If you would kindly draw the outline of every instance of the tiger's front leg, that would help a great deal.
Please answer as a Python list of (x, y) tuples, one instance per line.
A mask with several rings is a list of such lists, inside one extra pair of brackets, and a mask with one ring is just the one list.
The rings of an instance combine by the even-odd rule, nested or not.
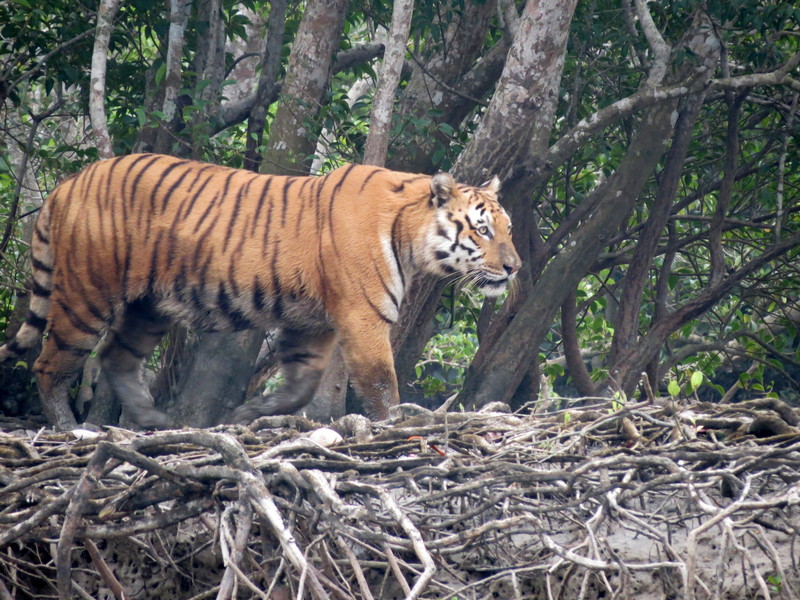
[(389, 408), (399, 404), (398, 386), (390, 340), (390, 324), (381, 319), (366, 319), (363, 312), (351, 320), (347, 319), (339, 320), (339, 333), (346, 365), (349, 373), (352, 385), (363, 402), (365, 411), (371, 420), (384, 420), (388, 418)]

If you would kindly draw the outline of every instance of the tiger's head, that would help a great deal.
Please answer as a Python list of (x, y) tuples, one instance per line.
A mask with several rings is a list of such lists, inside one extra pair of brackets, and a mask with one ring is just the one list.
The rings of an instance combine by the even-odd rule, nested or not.
[(495, 297), (501, 294), (515, 277), (521, 266), (521, 260), (514, 247), (511, 236), (511, 222), (509, 216), (498, 201), (499, 179), (495, 177), (481, 187), (472, 187), (456, 183), (448, 173), (439, 173), (431, 178), (431, 202), (435, 211), (435, 219), (427, 233), (427, 270), (435, 274), (445, 275), (458, 274), (488, 297)]

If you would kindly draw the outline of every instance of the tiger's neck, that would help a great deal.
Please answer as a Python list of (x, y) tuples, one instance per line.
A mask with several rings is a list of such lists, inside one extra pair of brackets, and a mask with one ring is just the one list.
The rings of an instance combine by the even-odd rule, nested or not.
[[(412, 277), (418, 273), (440, 274), (437, 270), (433, 269), (433, 256), (430, 250), (431, 239), (436, 225), (431, 223), (431, 214), (428, 202), (426, 198), (424, 201), (408, 205), (402, 209), (393, 223), (390, 248), (384, 248), (384, 254), (387, 258), (387, 263), (396, 265), (403, 280), (404, 290), (408, 285)], [(391, 254), (387, 253), (387, 249), (391, 249)]]

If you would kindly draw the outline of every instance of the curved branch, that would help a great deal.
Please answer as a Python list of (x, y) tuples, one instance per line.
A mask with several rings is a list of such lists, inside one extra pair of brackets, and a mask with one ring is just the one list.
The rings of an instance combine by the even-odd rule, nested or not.
[(23, 73), (8, 85), (7, 91), (11, 90), (27, 79), (41, 70), (50, 58), (86, 37), (96, 32), (94, 27), (76, 36), (64, 43), (58, 46), (43, 56), (34, 67)]
[[(575, 152), (578, 147), (610, 125), (654, 104), (687, 95), (701, 90), (682, 84), (676, 85), (658, 88), (643, 88), (630, 96), (619, 100), (583, 119), (551, 146), (537, 168), (539, 178), (556, 169)], [(740, 90), (770, 85), (786, 85), (793, 88), (800, 83), (788, 76), (788, 72), (797, 67), (800, 62), (800, 53), (797, 53), (781, 67), (771, 72), (746, 75), (728, 78), (712, 79), (708, 84), (708, 91)]]
[(656, 26), (648, 9), (646, 0), (634, 0), (636, 10), (640, 25), (650, 48), (654, 54), (654, 58), (653, 62), (650, 66), (647, 85), (653, 87), (660, 85), (666, 74), (671, 51), (671, 47), (664, 39)]
[[(237, 102), (230, 102), (221, 107), (213, 134), (217, 134), (226, 129), (247, 119), (254, 106), (259, 102), (257, 92)], [(367, 62), (382, 56), (384, 49), (383, 44), (365, 44), (361, 46), (340, 52), (336, 55), (332, 68), (334, 74)], [(276, 82), (265, 97), (268, 106), (276, 101), (281, 90), (282, 82)]]

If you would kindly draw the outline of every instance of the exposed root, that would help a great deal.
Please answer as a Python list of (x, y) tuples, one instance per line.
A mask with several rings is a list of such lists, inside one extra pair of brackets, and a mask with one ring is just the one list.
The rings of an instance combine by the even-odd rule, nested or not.
[(345, 442), (328, 449), (302, 436), (316, 424), (296, 417), (261, 418), (254, 426), (137, 434), (113, 428), (96, 439), (77, 440), (69, 434), (0, 432), (0, 598), (290, 598), (387, 600), (397, 598), (534, 598), (561, 599), (611, 597), (706, 599), (754, 597), (800, 599), (796, 538), (800, 532), (800, 434), (798, 412), (777, 401), (761, 401), (725, 406), (660, 404), (652, 399), (636, 405), (605, 401), (523, 417), (501, 412), (449, 413), (414, 410), (414, 416), (391, 426), (373, 425), (371, 437), (363, 421), (349, 417), (332, 426), (345, 436)]

